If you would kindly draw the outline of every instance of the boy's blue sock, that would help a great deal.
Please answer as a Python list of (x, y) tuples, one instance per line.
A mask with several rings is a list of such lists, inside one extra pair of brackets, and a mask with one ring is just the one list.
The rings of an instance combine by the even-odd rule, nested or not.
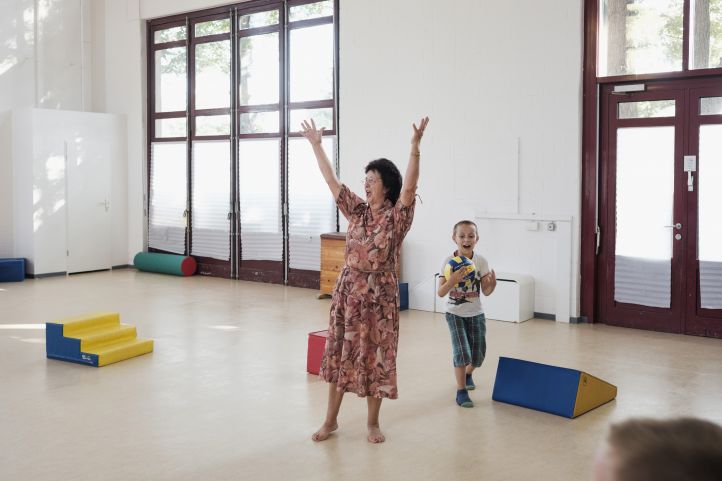
[(473, 390), (475, 389), (475, 385), (473, 379), (472, 380), (472, 375), (471, 373), (467, 373), (466, 376), (466, 389), (469, 390)]
[(470, 408), (474, 406), (473, 402), (470, 398), (466, 389), (458, 389), (456, 397), (456, 402), (460, 407)]

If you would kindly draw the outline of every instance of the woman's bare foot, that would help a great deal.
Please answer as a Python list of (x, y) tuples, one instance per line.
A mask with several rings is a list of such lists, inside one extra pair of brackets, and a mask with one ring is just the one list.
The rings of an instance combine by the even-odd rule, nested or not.
[(324, 423), (318, 431), (314, 433), (311, 437), (313, 441), (318, 442), (326, 440), (330, 435), (334, 431), (338, 429), (337, 423), (330, 424)]
[(379, 425), (368, 425), (368, 433), (367, 440), (371, 443), (377, 444), (378, 443), (382, 443), (385, 441), (385, 437), (381, 431)]

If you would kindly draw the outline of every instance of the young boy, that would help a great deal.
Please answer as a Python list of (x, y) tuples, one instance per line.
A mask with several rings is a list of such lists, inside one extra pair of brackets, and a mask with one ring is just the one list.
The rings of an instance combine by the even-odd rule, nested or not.
[(473, 251), (479, 239), (477, 226), (473, 221), (463, 220), (454, 225), (452, 238), (458, 249), (444, 261), (441, 272), (443, 273), (446, 265), (453, 257), (464, 256), (472, 261), (476, 269), (474, 278), (460, 286), (465, 276), (472, 271), (473, 267), (462, 267), (451, 274), (448, 281), (442, 274), (437, 292), (440, 297), (450, 294), (446, 306), (446, 319), (450, 330), (453, 350), (453, 361), (457, 386), (456, 403), (462, 407), (474, 407), (467, 391), (475, 389), (472, 373), (476, 367), (480, 367), (484, 359), (486, 350), (485, 331), (485, 318), (479, 293), (489, 296), (496, 288), (496, 279), (494, 271), (490, 271), (486, 259)]

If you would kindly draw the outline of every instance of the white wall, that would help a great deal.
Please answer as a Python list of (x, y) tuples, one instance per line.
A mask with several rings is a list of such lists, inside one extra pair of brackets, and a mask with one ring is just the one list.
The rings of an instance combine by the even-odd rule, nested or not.
[[(556, 313), (565, 301), (572, 316), (578, 315), (582, 34), (582, 2), (571, 0), (552, 2), (521, 0), (500, 2), (417, 0), (340, 0), (340, 154), (342, 179), (356, 188), (364, 165), (373, 158), (386, 156), (397, 162), (404, 172), (412, 123), (427, 114), (432, 118), (422, 149), (422, 169), (419, 192), (424, 203), (418, 205), (414, 226), (404, 245), (403, 278), (410, 283), (412, 308), (433, 309), (433, 276), (442, 260), (454, 247), (449, 237), (452, 224), (462, 218), (476, 219), (487, 226), (478, 248), (498, 271), (514, 271), (533, 275), (536, 282), (536, 312)], [(145, 166), (145, 92), (144, 20), (228, 3), (214, 0), (104, 0), (102, 15), (96, 7), (94, 28), (104, 29), (105, 83), (94, 83), (93, 100), (110, 112), (128, 115), (128, 217), (131, 254), (143, 247), (143, 174)], [(568, 246), (560, 247), (558, 233), (524, 231), (525, 221), (486, 221), (479, 217), (497, 214), (522, 214), (541, 219), (570, 218)], [(570, 273), (559, 273), (560, 260), (569, 257)], [(559, 275), (566, 275), (565, 292), (559, 293)]]
[(36, 43), (35, 54), (37, 107), (51, 109), (83, 110), (83, 52), (82, 45), (83, 23), (83, 5), (80, 0), (46, 0), (36, 2), (35, 21)]
[(199, 10), (241, 2), (237, 1), (219, 0), (140, 0), (138, 3), (137, 0), (128, 0), (139, 4), (139, 16), (145, 20)]
[(84, 110), (84, 92), (91, 90), (84, 72), (90, 61), (85, 55), (90, 51), (83, 46), (84, 41), (89, 41), (90, 27), (89, 17), (91, 5), (91, 0), (4, 0), (0, 4), (0, 71), (0, 110), (8, 110), (14, 107), (35, 107), (72, 110)]
[(12, 164), (11, 139), (12, 135), (11, 128), (11, 115), (10, 111), (0, 112), (0, 257), (9, 257), (13, 255), (13, 210), (12, 187)]
[(5, 0), (0, 3), (0, 257), (13, 257), (14, 234), (12, 225), (13, 221), (12, 176), (11, 115), (10, 110), (17, 107), (34, 105), (34, 79), (35, 73), (34, 50), (34, 0)]
[(17, 109), (12, 111), (10, 124), (12, 132), (12, 140), (9, 144), (12, 149), (12, 175), (10, 179), (13, 210), (13, 216), (10, 220), (10, 227), (14, 226), (11, 250), (8, 255), (15, 257), (22, 257), (28, 259), (26, 269), (30, 272), (34, 272), (33, 257), (34, 247), (33, 226), (34, 222), (33, 199), (33, 158), (32, 111), (28, 109)]
[[(144, 203), (145, 187), (144, 180), (146, 160), (146, 126), (144, 118), (146, 107), (145, 86), (146, 80), (145, 55), (145, 22), (139, 18), (139, 0), (97, 0), (94, 5), (93, 32), (104, 32), (103, 39), (94, 41), (93, 58), (103, 63), (94, 67), (93, 101), (107, 113), (123, 115), (127, 118), (127, 165), (124, 169), (125, 193), (127, 201), (127, 242), (125, 264), (132, 263), (133, 255), (143, 250), (145, 230)], [(115, 171), (119, 178), (123, 174)]]
[[(11, 109), (32, 108), (36, 107), (59, 110), (104, 112), (106, 108), (105, 50), (106, 26), (94, 20), (101, 17), (105, 20), (105, 2), (98, 0), (5, 0), (0, 5), (0, 256), (22, 256), (21, 252), (15, 252), (17, 244), (13, 230), (13, 222), (22, 224), (26, 221), (17, 219), (27, 213), (13, 205), (12, 190), (13, 165), (11, 139)], [(120, 157), (113, 164), (112, 200), (116, 220), (113, 225), (113, 265), (124, 265), (130, 262), (127, 225), (128, 195), (127, 141), (123, 140), (117, 151)], [(142, 199), (133, 202), (132, 206), (142, 205)], [(95, 55), (102, 50), (103, 56)], [(137, 90), (142, 87), (135, 82)], [(125, 4), (117, 1), (111, 4)]]
[[(411, 308), (433, 310), (433, 277), (444, 257), (455, 248), (450, 238), (452, 225), (458, 220), (493, 213), (533, 214), (543, 217), (573, 217), (569, 290), (575, 293), (578, 275), (579, 235), (582, 30), (582, 2), (567, 0), (552, 2), (521, 0), (505, 2), (399, 0), (392, 2), (377, 0), (356, 1), (340, 0), (340, 151), (342, 179), (355, 188), (368, 160), (382, 156), (390, 157), (405, 172), (412, 123), (427, 114), (432, 119), (422, 146), (420, 189), (423, 204), (418, 204), (414, 225), (404, 245), (402, 278), (409, 283)], [(557, 274), (555, 252), (548, 252), (546, 235), (516, 237), (507, 229), (487, 229), (476, 250), (487, 254), (489, 245), (501, 246), (488, 256), (492, 268), (534, 275), (536, 283), (536, 312), (555, 313)], [(578, 298), (573, 294), (569, 309), (574, 316), (578, 314)]]
[(33, 0), (3, 0), (0, 4), (0, 110), (8, 110), (14, 107), (34, 105), (35, 67), (35, 9)]

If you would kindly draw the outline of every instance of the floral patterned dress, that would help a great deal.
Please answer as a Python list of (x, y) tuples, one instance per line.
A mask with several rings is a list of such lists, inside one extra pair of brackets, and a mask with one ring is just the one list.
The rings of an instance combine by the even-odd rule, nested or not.
[(404, 206), (400, 200), (394, 206), (388, 199), (380, 210), (374, 212), (366, 202), (343, 185), (336, 202), (341, 212), (349, 221), (345, 252), (345, 265), (337, 280), (333, 293), (330, 314), (329, 332), (319, 376), (328, 382), (337, 383), (338, 391), (353, 392), (362, 397), (369, 396), (394, 399), (398, 398), (396, 372), (396, 365), (399, 325), (399, 305), (398, 280), (396, 272), (401, 244), (411, 225), (414, 213), (415, 201), (409, 206)]

